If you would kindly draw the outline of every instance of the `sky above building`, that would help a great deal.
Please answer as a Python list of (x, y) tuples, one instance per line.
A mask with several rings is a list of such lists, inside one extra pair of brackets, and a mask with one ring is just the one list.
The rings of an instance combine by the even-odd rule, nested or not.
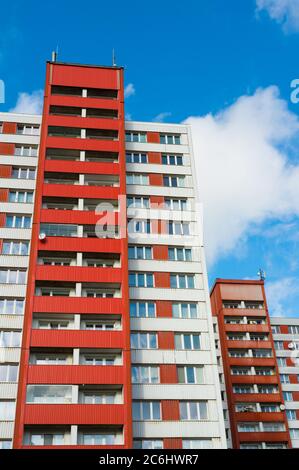
[(189, 0), (181, 2), (171, 0), (143, 2), (133, 0), (109, 2), (89, 1), (80, 3), (67, 0), (46, 2), (16, 0), (1, 5), (0, 44), (0, 78), (5, 84), (5, 103), (0, 104), (0, 111), (41, 112), (42, 93), (45, 77), (45, 61), (51, 59), (51, 51), (58, 49), (58, 61), (108, 65), (112, 64), (112, 48), (115, 52), (117, 64), (125, 66), (126, 94), (126, 118), (140, 121), (189, 122), (192, 126), (200, 194), (204, 205), (205, 242), (207, 251), (209, 280), (211, 285), (215, 277), (256, 279), (258, 268), (263, 268), (267, 275), (266, 287), (271, 315), (299, 316), (299, 107), (294, 80), (299, 79), (299, 0)]

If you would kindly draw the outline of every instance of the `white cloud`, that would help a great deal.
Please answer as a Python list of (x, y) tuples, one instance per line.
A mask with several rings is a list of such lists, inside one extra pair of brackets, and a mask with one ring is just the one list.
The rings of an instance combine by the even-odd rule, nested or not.
[(257, 12), (265, 10), (269, 14), (270, 18), (274, 20), (278, 23), (283, 25), (284, 32), (299, 32), (299, 0), (256, 0)]
[(298, 279), (294, 277), (287, 277), (270, 283), (266, 283), (266, 290), (269, 312), (271, 316), (293, 316), (299, 312), (291, 310), (285, 307), (285, 302), (290, 300), (294, 300), (299, 294), (299, 288)]
[(299, 138), (299, 121), (297, 116), (288, 110), (287, 102), (279, 98), (278, 87), (272, 86), (265, 89), (259, 89), (251, 96), (242, 96), (233, 104), (216, 115), (209, 114), (203, 117), (190, 117), (185, 121), (192, 126), (194, 147), (199, 186), (200, 196), (204, 204), (204, 226), (208, 260), (211, 264), (222, 256), (233, 253), (241, 245), (246, 245), (246, 238), (251, 228), (260, 229), (263, 223), (273, 220), (286, 221), (286, 217), (299, 216), (299, 167), (291, 163), (282, 149), (294, 142), (295, 138)]
[(159, 114), (155, 117), (154, 117), (153, 121), (156, 122), (160, 122), (160, 123), (164, 122), (165, 119), (171, 116), (172, 113), (170, 112), (163, 112)]
[(135, 93), (136, 91), (133, 83), (129, 83), (125, 88), (124, 93), (125, 98), (127, 98), (133, 95), (135, 95)]
[(31, 94), (24, 92), (19, 93), (16, 105), (8, 111), (10, 112), (28, 114), (41, 114), (43, 106), (43, 90), (37, 90)]

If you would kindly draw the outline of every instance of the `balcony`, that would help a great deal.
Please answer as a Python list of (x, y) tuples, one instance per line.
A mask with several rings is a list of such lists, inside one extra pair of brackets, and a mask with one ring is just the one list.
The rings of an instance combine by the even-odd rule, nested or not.
[(98, 348), (99, 346), (102, 348), (109, 348), (120, 349), (124, 347), (125, 340), (123, 331), (106, 331), (84, 330), (75, 330), (67, 329), (63, 330), (39, 329), (33, 329), (31, 335), (31, 347), (40, 347), (57, 348), (61, 347), (66, 348)]
[(39, 296), (34, 296), (33, 311), (38, 313), (40, 312), (51, 313), (62, 312), (60, 313), (70, 314), (77, 312), (84, 314), (95, 314), (99, 315), (104, 314), (117, 314), (121, 315), (128, 310), (127, 303), (121, 298), (98, 298), (76, 297), (61, 297)]
[(100, 366), (78, 365), (62, 365), (58, 366), (52, 365), (29, 365), (28, 370), (28, 378), (27, 383), (34, 384), (95, 384), (112, 385), (125, 383), (127, 379), (124, 366)]
[(79, 425), (96, 425), (99, 423), (104, 423), (108, 425), (120, 425), (124, 424), (125, 420), (124, 405), (119, 404), (107, 405), (67, 404), (60, 405), (58, 404), (25, 404), (24, 424), (29, 425), (71, 425), (75, 423)]

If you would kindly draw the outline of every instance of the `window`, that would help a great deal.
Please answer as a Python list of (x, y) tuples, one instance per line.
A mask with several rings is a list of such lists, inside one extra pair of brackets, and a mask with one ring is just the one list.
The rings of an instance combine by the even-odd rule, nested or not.
[(116, 329), (117, 323), (113, 320), (109, 321), (97, 320), (86, 320), (81, 323), (81, 328), (87, 330), (93, 330), (98, 331), (96, 330), (110, 331)]
[(85, 354), (81, 355), (80, 362), (80, 364), (88, 365), (93, 366), (113, 366), (115, 363), (115, 356), (110, 355), (104, 356), (103, 354), (99, 354), (93, 353), (95, 354), (89, 353), (91, 354)]
[(15, 401), (0, 401), (0, 412), (1, 420), (6, 421), (13, 421), (15, 416), (15, 408), (16, 404)]
[(194, 289), (195, 287), (195, 277), (194, 275), (180, 274), (171, 274), (170, 277), (170, 287), (172, 288), (185, 289)]
[(149, 273), (139, 273), (130, 272), (129, 275), (129, 287), (154, 287), (154, 278), (153, 274)]
[(178, 381), (179, 383), (190, 384), (203, 384), (204, 382), (204, 367), (202, 366), (178, 366), (177, 369), (178, 377)]
[(0, 284), (25, 284), (26, 282), (26, 272), (25, 270), (7, 269), (5, 270), (0, 270)]
[(39, 126), (32, 125), (28, 124), (18, 124), (17, 127), (17, 134), (28, 135), (39, 135)]
[(126, 163), (146, 163), (148, 162), (148, 158), (147, 154), (143, 153), (128, 153), (127, 151), (126, 156)]
[(256, 367), (255, 370), (256, 375), (263, 376), (269, 376), (274, 375), (274, 369), (270, 368), (266, 368)]
[(29, 433), (29, 445), (36, 446), (41, 446), (60, 445), (64, 445), (65, 443), (65, 437), (64, 433), (54, 432), (55, 431), (52, 432), (48, 431), (44, 433), (36, 432), (33, 431)]
[(162, 164), (167, 165), (175, 165), (179, 166), (183, 165), (183, 156), (181, 155), (173, 155), (163, 154), (162, 157)]
[(36, 157), (38, 154), (38, 148), (37, 146), (19, 145), (15, 145), (15, 149), (14, 154), (16, 156)]
[(165, 208), (171, 210), (179, 211), (183, 211), (187, 210), (187, 200), (185, 199), (180, 199), (166, 198), (165, 201)]
[(0, 440), (0, 449), (2, 450), (7, 449), (11, 449), (12, 447), (12, 441), (10, 440)]
[(249, 356), (248, 351), (249, 350), (243, 349), (239, 350), (229, 350), (228, 353), (229, 351), (229, 356), (232, 357), (247, 357)]
[(286, 414), (288, 421), (296, 420), (297, 419), (296, 415), (296, 411), (294, 410), (286, 410)]
[(152, 258), (152, 247), (148, 246), (129, 246), (128, 251), (129, 259), (138, 259), (151, 260)]
[(259, 432), (259, 424), (257, 423), (239, 423), (238, 426), (238, 431), (241, 432)]
[(262, 449), (262, 444), (260, 443), (243, 443), (241, 444), (240, 445), (240, 449), (248, 449), (246, 450), (253, 449)]
[(133, 415), (133, 420), (136, 421), (159, 420), (161, 419), (161, 406), (159, 401), (133, 401), (133, 409), (132, 407)]
[(6, 215), (6, 224), (5, 226), (9, 228), (31, 228), (31, 216), (13, 215)]
[(5, 364), (0, 364), (0, 382), (17, 382), (18, 372), (18, 367), (17, 365)]
[(291, 334), (299, 334), (299, 325), (292, 325), (288, 327), (288, 332)]
[(23, 315), (24, 305), (24, 301), (23, 299), (5, 298), (0, 298), (0, 314), (8, 315), (15, 314), (19, 315)]
[(168, 249), (168, 256), (169, 260), (174, 261), (192, 261), (192, 250), (188, 248), (170, 247)]
[(13, 167), (11, 177), (17, 179), (25, 179), (34, 180), (35, 178), (36, 171), (35, 168), (14, 167)]
[(285, 443), (280, 443), (278, 442), (274, 443), (270, 442), (272, 443), (265, 443), (265, 449), (285, 449), (287, 448), (287, 444)]
[(2, 248), (2, 254), (11, 255), (28, 255), (29, 247), (29, 242), (27, 241), (9, 241), (5, 240), (3, 243)]
[(206, 420), (208, 417), (207, 406), (207, 402), (205, 401), (180, 401), (180, 416), (181, 420)]
[(163, 440), (161, 439), (150, 440), (144, 439), (137, 439), (133, 441), (133, 448), (136, 449), (163, 449)]
[(40, 233), (44, 233), (48, 236), (57, 236), (76, 237), (77, 235), (77, 225), (65, 224), (53, 224), (45, 223), (40, 225)]
[(93, 432), (88, 431), (84, 432), (81, 432), (78, 437), (79, 437), (79, 443), (83, 445), (115, 445), (116, 435), (111, 433), (105, 432), (107, 433), (101, 432)]
[[(239, 394), (247, 394), (254, 393), (254, 388), (252, 386), (248, 385), (244, 385), (240, 384), (241, 385), (234, 385), (233, 389), (234, 393)], [(237, 375), (236, 373), (235, 375)]]
[(139, 208), (146, 209), (150, 207), (150, 201), (149, 197), (130, 196), (128, 196), (127, 199), (127, 207), (130, 208)]
[(297, 428), (290, 428), (289, 430), (291, 439), (298, 440), (299, 440), (299, 429)]
[(172, 316), (175, 318), (198, 318), (198, 308), (196, 303), (172, 303)]
[(182, 448), (185, 449), (212, 449), (213, 445), (212, 444), (212, 440), (210, 439), (183, 439), (183, 444)]
[(272, 333), (277, 334), (281, 333), (280, 332), (280, 326), (278, 325), (272, 325)]
[(147, 137), (146, 133), (142, 132), (126, 132), (125, 134), (125, 138), (126, 142), (131, 142), (146, 143), (147, 141)]
[(135, 383), (159, 383), (159, 368), (156, 366), (133, 366), (132, 369), (132, 382)]
[(185, 177), (183, 176), (163, 176), (163, 185), (166, 187), (185, 187)]
[(63, 404), (72, 403), (72, 389), (71, 385), (27, 385), (27, 395), (26, 399), (27, 403), (50, 404)]
[(185, 222), (171, 222), (171, 220), (168, 224), (168, 234), (173, 235), (190, 235), (190, 227), (189, 223)]
[(14, 191), (10, 190), (9, 193), (9, 202), (16, 203), (32, 203), (33, 201), (33, 192), (25, 191)]
[(284, 391), (283, 394), (284, 401), (293, 401), (293, 397), (292, 392), (290, 392)]
[(110, 391), (103, 390), (99, 390), (95, 389), (96, 390), (83, 390), (83, 391), (79, 393), (79, 401), (80, 403), (89, 404), (114, 404), (115, 402), (116, 392), (112, 390)]
[(267, 349), (252, 349), (253, 357), (259, 358), (263, 358), (263, 357), (267, 358), (272, 357), (272, 351)]
[(280, 410), (279, 404), (272, 404), (266, 403), (268, 404), (261, 404), (261, 412), (270, 413), (279, 412)]
[(157, 334), (155, 333), (131, 333), (131, 348), (134, 349), (156, 349), (157, 347)]
[(68, 363), (68, 358), (67, 354), (63, 354), (56, 353), (58, 354), (52, 353), (44, 353), (46, 354), (40, 353), (36, 353), (32, 358), (32, 363), (36, 364), (37, 365), (63, 365)]
[(143, 233), (150, 234), (151, 232), (151, 222), (148, 220), (137, 220), (131, 219), (128, 223), (128, 232), (131, 233)]
[(0, 330), (0, 347), (20, 347), (21, 345), (21, 332), (12, 330), (4, 331), (6, 330)]
[(280, 374), (280, 377), (281, 383), (288, 384), (290, 383), (290, 379), (289, 375), (285, 374)]
[(175, 349), (182, 350), (199, 350), (201, 349), (200, 338), (200, 334), (182, 333), (180, 334), (175, 334)]
[(173, 144), (178, 145), (180, 144), (180, 135), (170, 134), (160, 134), (160, 144), (164, 144), (173, 145)]
[(155, 304), (156, 303), (152, 302), (131, 301), (130, 304), (130, 317), (135, 318), (145, 318), (149, 317), (150, 318), (154, 318), (156, 315), (156, 311)]
[(250, 375), (250, 368), (246, 367), (232, 367), (231, 370), (232, 375)]
[(277, 357), (277, 362), (279, 367), (286, 367), (287, 365), (286, 358), (282, 357)]
[(149, 185), (149, 175), (141, 174), (133, 173), (135, 174), (127, 174), (126, 177), (126, 184), (129, 185)]
[(38, 320), (38, 328), (41, 329), (65, 329), (69, 328), (69, 322), (66, 320)]
[(258, 393), (263, 394), (273, 394), (278, 393), (278, 391), (277, 387), (270, 385), (258, 385)]
[(284, 348), (284, 346), (283, 341), (274, 341), (274, 345), (276, 350), (283, 350)]

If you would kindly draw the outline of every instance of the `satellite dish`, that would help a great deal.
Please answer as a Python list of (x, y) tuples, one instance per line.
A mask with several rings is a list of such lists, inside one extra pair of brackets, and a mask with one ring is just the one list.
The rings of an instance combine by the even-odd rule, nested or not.
[(288, 346), (289, 349), (294, 349), (295, 348), (294, 343), (289, 343)]
[(283, 404), (280, 405), (280, 410), (283, 411), (286, 409), (285, 405)]
[(44, 233), (40, 233), (39, 236), (39, 240), (44, 241), (46, 238), (46, 234)]

